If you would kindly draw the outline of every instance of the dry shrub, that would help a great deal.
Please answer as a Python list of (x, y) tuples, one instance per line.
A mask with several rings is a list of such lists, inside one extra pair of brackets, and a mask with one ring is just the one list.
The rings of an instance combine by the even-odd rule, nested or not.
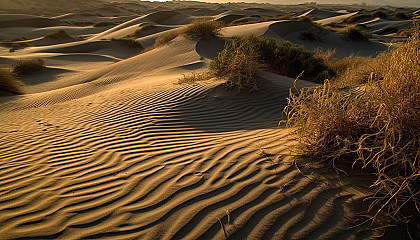
[(13, 73), (20, 75), (30, 74), (41, 70), (41, 69), (45, 67), (45, 60), (42, 58), (34, 58), (30, 59), (21, 59), (17, 61), (13, 64)]
[(114, 41), (121, 42), (129, 46), (134, 48), (138, 48), (143, 50), (144, 48), (142, 44), (133, 39), (127, 38), (112, 38), (111, 41)]
[(64, 30), (59, 30), (59, 31), (51, 33), (44, 35), (45, 38), (47, 38), (55, 40), (67, 40), (69, 39), (74, 40), (78, 40), (78, 38), (73, 36), (69, 34)]
[(182, 29), (178, 31), (170, 31), (158, 38), (157, 38), (153, 47), (154, 48), (164, 45), (174, 39), (180, 35), (185, 35), (191, 38), (205, 39), (209, 39), (213, 37), (219, 37), (221, 28), (224, 26), (222, 22), (213, 20), (205, 19), (196, 19)]
[(192, 38), (207, 39), (220, 36), (220, 31), (224, 25), (223, 22), (219, 21), (212, 20), (206, 19), (197, 19), (195, 20), (194, 20), (188, 25), (181, 30), (181, 34), (184, 34)]
[(351, 55), (342, 59), (338, 59), (334, 57), (335, 52), (336, 50), (329, 49), (325, 50), (319, 48), (314, 51), (316, 57), (322, 59), (325, 65), (327, 65), (330, 70), (335, 73), (335, 77), (333, 78), (335, 86), (342, 87), (355, 86), (367, 82), (373, 69), (374, 59), (368, 57), (364, 57)]
[(391, 220), (405, 219), (409, 216), (401, 217), (400, 209), (408, 203), (412, 204), (417, 208), (415, 215), (420, 213), (420, 135), (420, 40), (419, 23), (416, 23), (413, 35), (405, 44), (394, 50), (380, 55), (374, 59), (375, 63), (366, 83), (359, 89), (364, 89), (365, 93), (361, 93), (356, 96), (344, 92), (326, 81), (323, 86), (315, 88), (305, 88), (295, 91), (291, 91), (285, 111), (287, 115), (287, 126), (292, 128), (300, 143), (298, 149), (302, 150), (302, 154), (316, 157), (328, 161), (333, 164), (349, 157), (355, 159), (353, 166), (361, 165), (362, 169), (376, 174), (377, 178), (372, 187), (376, 189), (371, 208), (376, 207), (377, 211), (371, 220), (375, 220), (379, 213), (387, 213)]
[(160, 46), (164, 45), (174, 39), (179, 36), (179, 33), (175, 31), (170, 31), (156, 39), (154, 44), (153, 48), (156, 48)]
[(16, 94), (24, 94), (24, 92), (22, 88), (23, 84), (19, 80), (15, 78), (15, 76), (11, 70), (7, 68), (0, 68), (0, 91), (4, 91)]
[(197, 81), (202, 81), (210, 79), (212, 76), (212, 75), (209, 71), (205, 71), (201, 73), (198, 73), (194, 71), (189, 74), (181, 74), (183, 75), (182, 77), (178, 79), (178, 83), (181, 84), (185, 83), (189, 84), (193, 83)]

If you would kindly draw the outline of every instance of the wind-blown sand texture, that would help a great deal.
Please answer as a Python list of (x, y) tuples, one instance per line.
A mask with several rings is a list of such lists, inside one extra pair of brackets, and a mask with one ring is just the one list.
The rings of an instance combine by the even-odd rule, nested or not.
[[(92, 1), (83, 9), (74, 1), (63, 1), (69, 12), (57, 3), (55, 16), (35, 16), (33, 11), (46, 12), (47, 0), (34, 9), (32, 2), (7, 0), (2, 3), (9, 12), (0, 14), (0, 37), (3, 41), (23, 36), (31, 46), (10, 52), (6, 41), (0, 49), (0, 64), (7, 65), (20, 58), (41, 57), (46, 59), (47, 69), (21, 78), (28, 94), (17, 96), (2, 93), (0, 97), (0, 239), (225, 239), (363, 239), (371, 237), (376, 233), (371, 226), (356, 226), (357, 214), (364, 209), (359, 202), (370, 192), (344, 177), (339, 179), (335, 172), (299, 163), (290, 148), (295, 142), (282, 127), (277, 129), (293, 79), (267, 72), (258, 73), (263, 83), (259, 92), (236, 94), (224, 88), (220, 80), (213, 79), (192, 84), (177, 84), (179, 77), (192, 71), (203, 72), (213, 57), (223, 49), (223, 39), (194, 40), (181, 36), (161, 47), (139, 54), (141, 49), (110, 39), (123, 37), (146, 25), (155, 25), (155, 29), (134, 39), (146, 47), (152, 46), (155, 39), (168, 31), (182, 27), (193, 19), (205, 14), (226, 20), (235, 19), (235, 15), (248, 17), (266, 12), (263, 5), (221, 5), (192, 2), (152, 3), (123, 3), (111, 5), (102, 1)], [(224, 36), (245, 35), (251, 34), (306, 44), (312, 50), (316, 44), (298, 39), (298, 33), (313, 27), (312, 23), (282, 20), (227, 27), (222, 31)], [(331, 32), (322, 45), (336, 46), (338, 57), (354, 51), (370, 55), (386, 49), (387, 44), (374, 42), (350, 42)], [(270, 14), (281, 15), (306, 10), (307, 15), (316, 13), (317, 18), (335, 17), (344, 14), (309, 10), (300, 5), (269, 10)], [(70, 42), (57, 43), (44, 39), (43, 35), (60, 29), (81, 38)], [(71, 25), (63, 20), (78, 22), (118, 22), (114, 25), (100, 27)], [(314, 85), (304, 81), (298, 81), (298, 87)]]

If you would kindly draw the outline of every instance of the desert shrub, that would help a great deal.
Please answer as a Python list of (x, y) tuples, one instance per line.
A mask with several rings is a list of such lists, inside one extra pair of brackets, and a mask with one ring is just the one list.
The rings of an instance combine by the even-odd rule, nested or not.
[(400, 12), (399, 12), (395, 14), (395, 17), (405, 20), (411, 19), (409, 18), (411, 17), (406, 14), (401, 12)]
[(245, 37), (234, 37), (210, 64), (210, 69), (216, 76), (221, 77), (227, 76), (230, 79), (235, 79), (234, 81), (229, 80), (230, 85), (237, 89), (244, 89), (249, 87), (252, 90), (256, 90), (255, 79), (251, 80), (247, 78), (253, 78), (257, 69), (262, 68), (284, 75), (291, 77), (295, 77), (304, 71), (303, 79), (318, 82), (335, 74), (323, 63), (322, 59), (316, 57), (313, 52), (304, 50), (302, 46), (288, 42), (282, 42), (277, 44), (275, 40), (270, 38), (264, 38), (253, 36)]
[(387, 14), (382, 11), (376, 11), (372, 13), (371, 16), (382, 18), (387, 18), (388, 16)]
[(144, 48), (142, 44), (133, 39), (127, 38), (112, 38), (111, 41), (114, 41), (121, 42), (131, 47), (138, 48), (143, 50)]
[(208, 39), (219, 36), (221, 28), (224, 26), (223, 22), (219, 21), (204, 19), (198, 19), (194, 20), (189, 24), (181, 30), (181, 34), (184, 34), (192, 38)]
[(182, 74), (182, 78), (181, 76), (178, 80), (178, 83), (181, 84), (185, 83), (190, 84), (198, 81), (202, 81), (210, 79), (212, 76), (212, 75), (209, 71), (205, 71), (200, 73), (194, 71), (189, 74)]
[(384, 35), (393, 33), (397, 33), (398, 31), (398, 29), (397, 28), (388, 26), (389, 27), (386, 27), (382, 29), (378, 30), (374, 32), (375, 34)]
[(63, 40), (68, 39), (77, 40), (77, 38), (69, 34), (64, 30), (59, 30), (59, 31), (51, 33), (44, 35), (45, 38), (47, 38), (55, 40)]
[(314, 88), (304, 88), (297, 90), (291, 90), (285, 110), (287, 117), (287, 124), (298, 138), (300, 144), (296, 148), (304, 155), (312, 156), (334, 165), (338, 162), (347, 163), (346, 159), (352, 159), (353, 167), (359, 166), (366, 171), (376, 174), (377, 179), (371, 186), (376, 189), (371, 207), (379, 206), (371, 220), (375, 220), (379, 213), (387, 213), (392, 220), (398, 221), (401, 208), (408, 203), (415, 204), (418, 212), (413, 215), (420, 213), (418, 204), (420, 200), (420, 120), (420, 83), (420, 32), (418, 22), (413, 35), (408, 42), (394, 50), (378, 55), (374, 60), (370, 74), (366, 78), (366, 83), (358, 87), (364, 91), (356, 95), (348, 93), (331, 84), (328, 80), (321, 86)]
[(301, 22), (305, 22), (312, 23), (314, 19), (313, 17), (307, 16), (301, 16), (303, 17), (299, 17), (297, 20)]
[(42, 58), (34, 58), (30, 59), (21, 59), (17, 61), (13, 64), (13, 73), (20, 75), (30, 74), (41, 70), (41, 69), (45, 67), (45, 60)]
[(160, 46), (164, 45), (174, 39), (179, 36), (179, 33), (175, 31), (170, 31), (165, 34), (161, 36), (156, 39), (153, 47), (156, 48)]
[(347, 24), (359, 23), (373, 18), (372, 17), (370, 14), (355, 14), (357, 15), (353, 15), (347, 18), (342, 20), (341, 23), (349, 23)]
[(301, 33), (300, 38), (304, 40), (317, 41), (323, 42), (323, 36), (327, 34), (328, 32), (324, 30), (326, 29), (312, 27), (308, 30)]
[(18, 80), (10, 69), (6, 68), (0, 68), (0, 91), (4, 91), (16, 94), (24, 94), (24, 92), (22, 88), (23, 84)]
[(112, 22), (100, 22), (96, 23), (92, 26), (97, 27), (112, 26), (118, 25), (118, 23)]
[(337, 32), (343, 34), (344, 37), (350, 40), (357, 40), (355, 41), (361, 40), (365, 40), (368, 38), (367, 34), (364, 33), (357, 29), (358, 28), (352, 27), (345, 27), (347, 28), (337, 29)]

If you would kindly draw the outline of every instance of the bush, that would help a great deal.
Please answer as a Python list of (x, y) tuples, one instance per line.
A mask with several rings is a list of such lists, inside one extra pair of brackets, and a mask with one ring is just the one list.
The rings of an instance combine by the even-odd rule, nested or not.
[(355, 41), (361, 40), (365, 40), (368, 38), (367, 34), (365, 34), (358, 30), (357, 28), (353, 27), (345, 27), (347, 28), (339, 29), (336, 31), (344, 35), (345, 38), (352, 40), (357, 40)]
[(32, 59), (23, 59), (19, 60), (13, 64), (13, 73), (17, 74), (18, 75), (24, 75), (33, 73), (39, 71), (43, 68), (45, 67), (45, 60), (41, 58), (36, 58)]
[[(293, 129), (300, 144), (297, 148), (304, 155), (315, 157), (330, 163), (334, 166), (338, 162), (347, 163), (346, 159), (353, 159), (353, 167), (359, 166), (366, 171), (376, 174), (377, 179), (372, 186), (376, 189), (370, 210), (375, 206), (380, 206), (371, 220), (375, 220), (379, 213), (387, 213), (392, 220), (398, 221), (401, 207), (410, 203), (417, 204), (420, 200), (420, 86), (420, 36), (419, 23), (417, 23), (413, 35), (407, 43), (392, 51), (378, 55), (374, 60), (370, 74), (366, 78), (366, 84), (358, 87), (366, 91), (356, 95), (347, 93), (326, 81), (323, 86), (315, 88), (304, 88), (299, 90), (291, 91), (285, 111), (287, 115), (287, 126)], [(356, 67), (354, 74), (359, 71)], [(401, 219), (408, 219), (403, 216)]]
[(233, 88), (240, 90), (245, 89), (256, 90), (256, 83), (255, 79), (249, 79), (255, 77), (255, 73), (258, 68), (263, 68), (284, 75), (291, 77), (296, 77), (304, 70), (303, 77), (307, 80), (319, 82), (335, 74), (324, 64), (322, 59), (315, 57), (314, 52), (304, 50), (302, 46), (285, 41), (277, 44), (275, 40), (270, 38), (264, 38), (253, 36), (245, 37), (234, 37), (210, 64), (210, 69), (217, 77), (227, 77), (229, 85)]
[(223, 22), (205, 19), (197, 19), (195, 20), (194, 20), (188, 25), (181, 30), (181, 34), (184, 34), (192, 38), (207, 39), (209, 39), (213, 37), (217, 37), (220, 35), (220, 31), (223, 26), (224, 26)]
[(375, 34), (384, 35), (393, 33), (397, 33), (399, 31), (398, 29), (394, 27), (388, 27), (390, 26), (386, 27), (382, 29), (378, 30), (374, 32)]
[(23, 84), (18, 80), (15, 77), (15, 76), (11, 70), (6, 68), (0, 68), (0, 91), (4, 91), (16, 94), (24, 94), (24, 92), (22, 88)]
[(44, 35), (45, 38), (47, 38), (55, 40), (65, 40), (67, 39), (78, 40), (77, 38), (69, 34), (64, 30), (59, 30), (59, 31), (51, 33)]
[(156, 39), (153, 47), (156, 48), (160, 46), (164, 45), (174, 39), (179, 36), (179, 33), (175, 31), (170, 31), (165, 34), (161, 36)]
[(143, 45), (135, 40), (134, 39), (126, 38), (112, 38), (111, 41), (114, 41), (121, 42), (131, 47), (138, 48), (142, 50), (144, 49)]

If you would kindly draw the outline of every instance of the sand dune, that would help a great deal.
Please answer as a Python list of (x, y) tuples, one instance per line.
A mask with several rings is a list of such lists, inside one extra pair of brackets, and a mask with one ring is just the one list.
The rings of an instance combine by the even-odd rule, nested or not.
[(331, 11), (323, 10), (315, 8), (310, 10), (298, 16), (300, 17), (307, 16), (311, 16), (316, 18), (317, 19), (324, 19), (338, 16), (343, 15), (344, 15), (344, 13), (335, 11)]
[[(371, 193), (364, 184), (296, 157), (290, 148), (297, 142), (279, 125), (291, 86), (299, 88), (316, 84), (263, 71), (258, 72), (260, 90), (252, 94), (245, 92), (237, 94), (223, 87), (223, 80), (211, 79), (190, 84), (178, 84), (178, 78), (185, 74), (205, 71), (211, 61), (224, 47), (226, 39), (218, 38), (199, 40), (181, 35), (160, 47), (145, 51), (114, 39), (128, 36), (147, 47), (152, 46), (156, 38), (183, 27), (195, 18), (206, 16), (229, 23), (240, 18), (287, 15), (305, 11), (306, 5), (280, 6), (261, 4), (213, 4), (197, 2), (131, 2), (87, 1), (85, 7), (78, 6), (83, 1), (41, 1), (37, 8), (30, 10), (37, 2), (7, 0), (12, 14), (0, 14), (0, 37), (2, 41), (0, 63), (3, 67), (21, 58), (41, 57), (46, 60), (46, 68), (41, 71), (20, 77), (27, 95), (0, 95), (0, 239), (226, 239), (369, 239), (379, 232), (369, 225), (356, 226), (359, 212), (367, 208), (361, 200)], [(283, 20), (225, 27), (222, 31), (223, 37), (255, 35), (303, 44), (306, 49), (337, 48), (337, 57), (344, 57), (354, 53), (362, 55), (375, 55), (389, 47), (384, 43), (348, 40), (331, 31), (323, 35), (323, 41), (310, 41), (301, 39), (302, 32), (322, 29), (313, 23)], [(315, 9), (306, 13), (328, 22), (352, 13)], [(45, 39), (42, 35), (62, 29), (79, 38), (66, 43)], [(85, 22), (111, 21), (119, 25), (105, 27), (75, 26), (63, 21)], [(67, 11), (57, 11), (41, 17), (22, 13), (45, 12), (49, 3), (68, 7)], [(9, 52), (8, 47), (14, 43), (26, 43), (30, 45)], [(26, 37), (17, 41), (6, 41), (17, 37)], [(13, 9), (20, 6), (25, 7), (21, 12)], [(385, 24), (400, 24), (396, 22), (379, 22)]]

